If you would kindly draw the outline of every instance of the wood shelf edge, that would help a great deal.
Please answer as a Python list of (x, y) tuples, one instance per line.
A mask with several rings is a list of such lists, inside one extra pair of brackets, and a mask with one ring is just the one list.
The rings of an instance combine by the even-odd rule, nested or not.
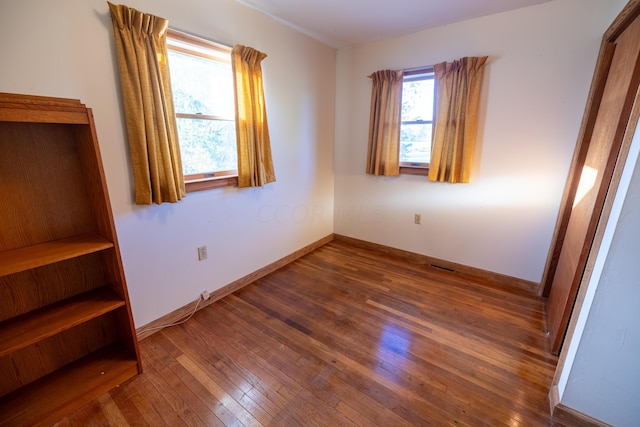
[(124, 306), (126, 302), (107, 286), (104, 286), (93, 290), (42, 308), (5, 321), (0, 323), (0, 357), (4, 356), (74, 327)]
[(85, 235), (43, 243), (0, 253), (0, 277), (55, 263), (107, 249), (112, 248), (115, 244), (97, 233)]

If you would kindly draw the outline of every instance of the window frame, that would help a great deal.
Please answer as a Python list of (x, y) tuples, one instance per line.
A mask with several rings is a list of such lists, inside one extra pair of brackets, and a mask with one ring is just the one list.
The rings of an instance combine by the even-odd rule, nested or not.
[[(404, 124), (427, 124), (431, 123), (432, 127), (432, 138), (433, 136), (434, 124), (436, 112), (437, 98), (435, 80), (435, 75), (433, 66), (425, 66), (421, 67), (403, 70), (403, 85), (406, 80), (407, 76), (417, 76), (412, 79), (413, 81), (428, 80), (434, 80), (433, 99), (433, 112), (431, 120), (400, 121), (401, 130)], [(399, 161), (400, 170), (400, 174), (427, 176), (429, 171), (429, 163), (413, 162), (407, 162)], [(424, 75), (424, 78), (418, 78)]]
[[(221, 44), (177, 30), (170, 28), (167, 31), (167, 49), (173, 51), (227, 64), (231, 64), (231, 47)], [(184, 175), (186, 193), (211, 189), (238, 185), (238, 172), (236, 168), (233, 170), (226, 170)], [(176, 112), (176, 118), (198, 119), (211, 120), (230, 120), (235, 121), (235, 117), (227, 117), (212, 115), (181, 113)]]

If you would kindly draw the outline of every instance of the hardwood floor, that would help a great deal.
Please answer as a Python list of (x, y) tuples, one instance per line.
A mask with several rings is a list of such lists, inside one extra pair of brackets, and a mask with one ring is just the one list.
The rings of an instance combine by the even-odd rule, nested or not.
[(547, 395), (557, 360), (545, 350), (542, 300), (527, 291), (474, 280), (458, 274), (428, 268), (336, 240), (202, 310), (181, 326), (165, 329), (140, 342), (144, 372), (60, 421), (58, 426), (125, 425), (174, 426), (183, 425), (374, 426), (445, 425), (480, 426), (528, 426), (551, 425)]

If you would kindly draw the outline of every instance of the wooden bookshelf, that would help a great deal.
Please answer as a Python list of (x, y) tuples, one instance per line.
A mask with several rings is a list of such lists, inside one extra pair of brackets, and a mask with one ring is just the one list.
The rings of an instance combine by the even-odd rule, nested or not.
[(69, 412), (140, 372), (141, 368), (125, 279), (91, 110), (75, 100), (0, 93), (0, 373), (0, 425), (47, 425), (55, 422)]

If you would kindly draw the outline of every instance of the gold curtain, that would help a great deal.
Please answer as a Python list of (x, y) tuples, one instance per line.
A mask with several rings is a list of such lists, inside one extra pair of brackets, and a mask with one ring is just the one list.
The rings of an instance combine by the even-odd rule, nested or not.
[(380, 70), (368, 76), (373, 80), (368, 141), (367, 162), (366, 173), (376, 175), (399, 176), (399, 149), (402, 99), (403, 70)]
[(469, 183), (474, 151), (478, 116), (479, 102), (484, 66), (488, 57), (466, 57), (450, 63), (442, 63), (434, 65), (437, 104), (428, 180), (435, 181), (458, 183)]
[(254, 187), (261, 186), (276, 180), (273, 166), (263, 88), (261, 62), (267, 55), (252, 48), (236, 44), (232, 50), (232, 67), (234, 75), (234, 87), (236, 102), (236, 128), (238, 159), (238, 187)]
[(168, 26), (167, 20), (123, 6), (109, 3), (114, 31), (116, 50), (120, 75), (120, 80), (135, 187), (135, 204), (146, 204), (178, 201), (185, 196), (185, 187), (180, 155), (176, 122), (172, 96), (167, 58), (166, 33)]

